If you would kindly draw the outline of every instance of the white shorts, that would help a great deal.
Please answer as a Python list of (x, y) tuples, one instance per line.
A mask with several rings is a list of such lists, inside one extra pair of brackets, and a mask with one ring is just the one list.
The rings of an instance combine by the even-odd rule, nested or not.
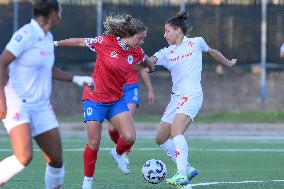
[(175, 117), (177, 113), (182, 113), (188, 116), (193, 120), (199, 111), (202, 105), (203, 98), (203, 94), (201, 93), (193, 93), (189, 94), (179, 95), (172, 94), (171, 96), (171, 100), (166, 109), (161, 120), (163, 122), (167, 123), (172, 124)]
[(30, 104), (17, 97), (15, 94), (11, 93), (6, 94), (7, 114), (6, 118), (2, 120), (7, 131), (9, 133), (11, 129), (24, 123), (28, 123), (30, 127), (32, 136), (36, 136), (59, 126), (59, 124), (57, 120), (51, 104), (47, 101), (48, 102), (43, 102), (39, 104), (33, 105)]

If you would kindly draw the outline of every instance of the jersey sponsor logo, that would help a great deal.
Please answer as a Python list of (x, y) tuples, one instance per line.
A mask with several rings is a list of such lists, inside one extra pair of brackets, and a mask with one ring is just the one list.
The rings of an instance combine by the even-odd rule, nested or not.
[(92, 108), (90, 107), (88, 107), (86, 111), (88, 116), (91, 116), (92, 114)]
[(179, 60), (184, 58), (191, 57), (193, 55), (194, 51), (193, 52), (189, 52), (180, 56), (179, 56), (172, 58), (168, 59), (169, 61), (174, 62), (178, 61)]
[(15, 38), (16, 41), (19, 42), (21, 41), (23, 37), (21, 36), (23, 35), (18, 34)]
[(134, 59), (132, 55), (128, 55), (128, 64), (132, 64)]
[(112, 51), (110, 55), (110, 57), (114, 58), (118, 58), (118, 53), (116, 51)]
[(40, 56), (49, 56), (53, 55), (53, 52), (49, 51), (40, 51)]

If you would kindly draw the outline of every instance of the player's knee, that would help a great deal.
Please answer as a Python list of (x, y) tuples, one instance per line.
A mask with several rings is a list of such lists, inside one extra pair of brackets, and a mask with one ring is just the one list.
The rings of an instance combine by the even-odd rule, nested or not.
[(100, 148), (99, 147), (100, 142), (96, 140), (91, 140), (93, 139), (90, 140), (89, 138), (88, 143), (89, 148), (95, 151), (96, 151)]
[(20, 155), (16, 155), (16, 156), (18, 160), (22, 165), (27, 166), (32, 160), (33, 156), (32, 152), (25, 152), (24, 154)]
[(158, 136), (156, 136), (156, 144), (161, 145), (165, 142), (164, 139)]
[(134, 135), (128, 134), (130, 135), (127, 135), (123, 136), (123, 140), (129, 144), (132, 144), (130, 145), (134, 144), (135, 140), (136, 140), (136, 136)]

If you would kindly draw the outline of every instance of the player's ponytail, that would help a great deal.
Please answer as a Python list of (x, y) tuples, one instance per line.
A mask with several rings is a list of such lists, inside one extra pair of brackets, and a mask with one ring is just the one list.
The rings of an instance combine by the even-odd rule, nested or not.
[(60, 7), (58, 0), (34, 0), (33, 9), (33, 14), (36, 18), (38, 16), (42, 16), (46, 18), (47, 18), (51, 12), (51, 11), (55, 11), (58, 12), (59, 10), (59, 5)]
[(181, 29), (184, 35), (185, 34), (186, 34), (188, 30), (188, 27), (186, 21), (188, 17), (188, 13), (187, 13), (184, 11), (180, 12), (174, 17), (170, 18), (166, 21), (166, 24), (168, 24), (176, 28), (181, 28)]

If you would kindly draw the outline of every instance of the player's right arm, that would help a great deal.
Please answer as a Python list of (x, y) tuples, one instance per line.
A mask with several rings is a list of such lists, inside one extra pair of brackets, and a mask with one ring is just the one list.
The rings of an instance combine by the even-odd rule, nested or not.
[(70, 38), (68, 39), (61, 40), (57, 41), (54, 41), (54, 45), (57, 46), (78, 47), (87, 47), (87, 46), (85, 42), (85, 38)]
[(9, 65), (16, 57), (8, 50), (6, 49), (1, 53), (0, 58), (0, 119), (4, 119), (6, 116), (7, 112), (6, 99), (4, 91), (4, 87), (5, 83), (4, 80), (6, 73), (7, 75), (6, 71), (7, 65)]

